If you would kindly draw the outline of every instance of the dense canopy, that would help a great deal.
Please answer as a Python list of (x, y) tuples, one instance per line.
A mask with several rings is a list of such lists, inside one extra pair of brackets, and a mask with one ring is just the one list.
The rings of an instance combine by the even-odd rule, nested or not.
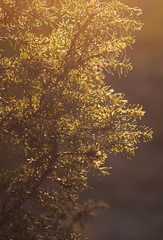
[[(1, 239), (20, 239), (25, 240), (40, 239), (54, 240), (75, 239), (79, 238), (74, 226), (79, 216), (79, 209), (76, 202), (79, 192), (87, 188), (87, 176), (89, 171), (93, 169), (102, 174), (107, 174), (108, 170), (104, 165), (108, 154), (120, 152), (126, 153), (129, 157), (134, 154), (140, 140), (147, 141), (152, 138), (152, 131), (144, 126), (139, 126), (137, 122), (145, 114), (141, 106), (137, 105), (132, 106), (128, 104), (123, 94), (117, 93), (108, 85), (109, 75), (117, 71), (119, 75), (126, 74), (132, 67), (126, 53), (126, 49), (134, 43), (133, 32), (141, 29), (142, 24), (137, 20), (142, 11), (137, 8), (131, 8), (117, 1), (80, 0), (1, 0), (0, 6), (0, 144), (12, 151), (12, 155), (19, 156), (20, 166), (2, 172), (0, 176), (0, 233)], [(71, 208), (72, 218), (68, 220), (67, 207)]]

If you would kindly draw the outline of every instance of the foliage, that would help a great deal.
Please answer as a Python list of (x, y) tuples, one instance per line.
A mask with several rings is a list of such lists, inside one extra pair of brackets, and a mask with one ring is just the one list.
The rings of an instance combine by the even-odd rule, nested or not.
[[(75, 222), (83, 222), (83, 216), (89, 215), (90, 208), (86, 207), (85, 215), (81, 214), (82, 210), (77, 205), (78, 194), (87, 187), (87, 176), (89, 171), (93, 169), (102, 174), (108, 174), (108, 169), (104, 166), (107, 154), (120, 152), (126, 153), (129, 157), (134, 154), (140, 140), (147, 141), (151, 139), (152, 131), (145, 126), (138, 126), (137, 122), (144, 114), (141, 106), (137, 105), (132, 106), (127, 104), (123, 94), (116, 93), (107, 85), (104, 72), (112, 74), (115, 70), (120, 74), (126, 74), (132, 67), (126, 55), (126, 48), (131, 46), (134, 42), (133, 32), (141, 29), (142, 24), (137, 20), (142, 11), (137, 8), (131, 8), (117, 1), (82, 0), (1, 0), (0, 5), (0, 135), (0, 144), (11, 150), (13, 155), (20, 153), (22, 159), (19, 167), (1, 172), (0, 179), (1, 198), (0, 203), (0, 229), (1, 239), (40, 239), (54, 240), (65, 239), (82, 239), (74, 230)], [(68, 220), (69, 214), (67, 208), (71, 209), (72, 218)]]

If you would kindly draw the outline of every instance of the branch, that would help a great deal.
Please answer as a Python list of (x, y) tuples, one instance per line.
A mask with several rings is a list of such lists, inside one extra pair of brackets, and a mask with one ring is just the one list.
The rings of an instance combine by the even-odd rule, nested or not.
[(48, 168), (42, 175), (39, 179), (39, 181), (34, 184), (33, 188), (26, 191), (31, 192), (27, 194), (29, 195), (25, 195), (24, 198), (20, 198), (16, 201), (15, 202), (10, 209), (9, 208), (7, 212), (4, 216), (3, 219), (0, 219), (0, 229), (2, 228), (6, 221), (10, 221), (13, 217), (12, 213), (16, 213), (17, 209), (18, 211), (22, 205), (33, 195), (38, 188), (46, 179), (52, 170), (54, 164), (57, 160), (58, 155), (57, 154), (57, 142), (56, 144), (55, 152), (55, 156), (50, 162)]

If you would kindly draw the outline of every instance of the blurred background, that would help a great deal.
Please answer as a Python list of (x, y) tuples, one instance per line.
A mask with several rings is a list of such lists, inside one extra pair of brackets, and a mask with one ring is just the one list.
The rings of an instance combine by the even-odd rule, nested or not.
[(135, 157), (131, 160), (124, 159), (126, 157), (121, 155), (113, 156), (109, 156), (108, 161), (112, 168), (110, 176), (103, 177), (100, 181), (97, 177), (91, 177), (89, 184), (93, 189), (84, 192), (81, 196), (81, 200), (92, 198), (96, 200), (105, 200), (110, 206), (107, 212), (99, 212), (93, 221), (89, 221), (86, 227), (86, 232), (90, 240), (163, 240), (163, 26), (163, 0), (150, 0), (146, 1), (138, 0), (123, 0), (127, 5), (140, 7), (143, 11), (143, 15), (141, 15), (141, 21), (145, 24), (141, 31), (136, 33), (136, 42), (129, 54), (133, 65), (133, 70), (127, 76), (120, 79), (113, 77), (108, 77), (108, 81), (116, 92), (123, 92), (130, 103), (143, 105), (146, 113), (142, 123), (152, 128), (154, 132), (153, 139), (150, 143), (144, 144), (140, 144)]

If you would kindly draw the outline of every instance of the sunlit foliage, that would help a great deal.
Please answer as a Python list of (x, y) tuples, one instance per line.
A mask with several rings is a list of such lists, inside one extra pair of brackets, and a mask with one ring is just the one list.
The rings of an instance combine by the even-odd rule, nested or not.
[[(137, 20), (142, 11), (137, 8), (129, 8), (118, 1), (78, 0), (0, 0), (0, 143), (12, 151), (13, 156), (19, 153), (22, 158), (20, 166), (14, 169), (2, 172), (0, 176), (0, 231), (1, 239), (37, 240), (81, 239), (75, 231), (75, 224), (82, 221), (82, 211), (89, 212), (89, 207), (77, 207), (78, 194), (87, 187), (87, 175), (90, 170), (94, 169), (101, 174), (108, 174), (108, 169), (103, 165), (109, 153), (126, 153), (128, 157), (133, 156), (140, 140), (147, 141), (151, 139), (152, 131), (146, 127), (137, 125), (137, 121), (145, 114), (141, 106), (137, 105), (132, 106), (127, 103), (123, 94), (116, 93), (107, 85), (104, 73), (113, 74), (116, 70), (119, 75), (126, 74), (132, 67), (126, 55), (126, 48), (131, 46), (134, 42), (133, 32), (141, 29), (142, 24)], [(71, 208), (71, 217), (69, 220), (69, 212)]]

